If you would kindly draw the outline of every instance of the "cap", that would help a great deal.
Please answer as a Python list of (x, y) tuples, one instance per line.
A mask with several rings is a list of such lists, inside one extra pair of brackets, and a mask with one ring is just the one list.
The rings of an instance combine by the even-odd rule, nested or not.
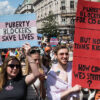
[(45, 47), (45, 52), (50, 51), (50, 47)]

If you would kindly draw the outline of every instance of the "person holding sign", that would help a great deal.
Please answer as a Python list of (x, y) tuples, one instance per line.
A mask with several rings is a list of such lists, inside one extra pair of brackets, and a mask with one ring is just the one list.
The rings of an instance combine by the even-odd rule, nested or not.
[(79, 85), (75, 85), (73, 88), (71, 84), (72, 84), (72, 63), (67, 61), (69, 60), (68, 59), (69, 55), (68, 56), (69, 51), (67, 47), (66, 49), (66, 46), (58, 46), (55, 51), (56, 57), (58, 61), (58, 63), (52, 66), (47, 76), (47, 94), (48, 100), (78, 100), (79, 98), (78, 90), (79, 91), (81, 90), (81, 86)]
[(29, 44), (26, 44), (22, 47), (25, 49), (25, 53), (29, 63), (30, 67), (32, 71), (33, 72), (28, 75), (24, 76), (22, 76), (21, 64), (19, 60), (14, 56), (10, 56), (6, 58), (3, 65), (2, 72), (0, 74), (0, 100), (26, 100), (26, 98), (27, 86), (29, 85), (37, 79), (37, 76), (38, 78), (41, 74), (39, 73), (38, 66), (33, 59), (28, 53), (29, 49), (31, 48)]

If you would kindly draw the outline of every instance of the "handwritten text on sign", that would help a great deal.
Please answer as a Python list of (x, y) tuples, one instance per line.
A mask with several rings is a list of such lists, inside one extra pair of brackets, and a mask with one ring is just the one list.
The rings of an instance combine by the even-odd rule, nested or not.
[[(75, 84), (79, 84), (84, 88), (93, 88), (97, 89), (100, 88), (100, 84), (99, 86), (100, 80), (100, 62), (97, 60), (87, 58), (83, 58), (75, 57), (74, 60), (73, 65), (74, 63), (73, 77), (73, 81)], [(95, 84), (97, 85), (94, 85)]]
[[(29, 42), (31, 46), (38, 46), (37, 35), (36, 19), (36, 14), (34, 13), (30, 14), (17, 14), (9, 15), (1, 16), (0, 19), (0, 48), (15, 48), (22, 47), (23, 44), (27, 42)], [(3, 43), (3, 47), (2, 45)]]
[(0, 32), (1, 34), (0, 35), (11, 34), (23, 34), (28, 33), (26, 34), (31, 33), (35, 33), (36, 35), (36, 30), (35, 26), (36, 22), (34, 21), (16, 21), (14, 22), (10, 22), (0, 23)]
[(78, 3), (78, 6), (76, 20), (76, 27), (84, 28), (93, 29), (100, 29), (99, 24), (100, 26), (100, 3), (98, 2), (89, 2), (88, 0), (88, 2), (84, 0), (80, 0)]
[(96, 89), (100, 89), (100, 85), (97, 84), (100, 84), (100, 26), (99, 28), (100, 22), (100, 3), (91, 2), (83, 0), (79, 0), (78, 4), (76, 20), (75, 27), (74, 45), (74, 50), (73, 67), (73, 78), (72, 85), (79, 84), (83, 87), (86, 88)]
[(36, 40), (37, 38), (36, 34), (15, 34), (13, 35), (8, 35), (0, 36), (0, 41), (14, 41), (27, 40)]

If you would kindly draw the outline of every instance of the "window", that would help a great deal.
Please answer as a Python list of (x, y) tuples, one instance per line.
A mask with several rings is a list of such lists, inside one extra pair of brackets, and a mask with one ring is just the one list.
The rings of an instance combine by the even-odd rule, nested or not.
[(65, 10), (66, 8), (65, 4), (65, 0), (62, 0), (61, 3), (61, 7), (60, 8), (61, 10)]
[(61, 2), (61, 6), (65, 6), (65, 0), (62, 0)]
[(67, 8), (65, 6), (60, 6), (62, 7), (59, 9), (64, 10)]
[(64, 26), (66, 23), (66, 18), (62, 18), (61, 24), (62, 23)]
[(64, 18), (62, 18), (62, 22), (65, 22), (67, 20)]
[(49, 8), (51, 8), (51, 5), (49, 5)]
[(53, 13), (51, 12), (53, 11), (49, 11), (49, 14)]
[(45, 13), (45, 17), (47, 14), (48, 13)]
[(74, 8), (74, 1), (70, 1), (70, 8)]
[(75, 22), (75, 20), (73, 19), (71, 19), (70, 24), (74, 24)]

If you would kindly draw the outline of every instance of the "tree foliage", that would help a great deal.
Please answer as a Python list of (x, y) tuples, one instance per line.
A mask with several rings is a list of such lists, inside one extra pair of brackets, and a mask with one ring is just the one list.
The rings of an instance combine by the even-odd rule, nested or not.
[(43, 28), (41, 29), (41, 33), (45, 34), (44, 35), (49, 37), (58, 36), (58, 34), (59, 34), (57, 30), (58, 28), (57, 27), (57, 23), (55, 19), (55, 15), (54, 17), (53, 13), (50, 13), (48, 17), (47, 16), (43, 22)]

